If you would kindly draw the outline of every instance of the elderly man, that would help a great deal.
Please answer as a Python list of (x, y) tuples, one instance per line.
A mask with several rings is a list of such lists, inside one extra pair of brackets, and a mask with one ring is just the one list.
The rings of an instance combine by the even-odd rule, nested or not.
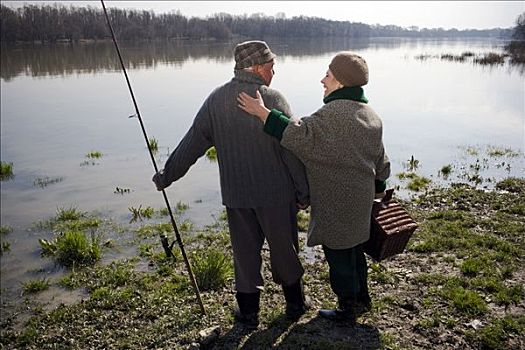
[(278, 141), (263, 132), (261, 123), (237, 108), (237, 96), (242, 90), (253, 94), (258, 90), (270, 108), (274, 108), (284, 111), (288, 116), (291, 112), (288, 103), (279, 92), (268, 87), (273, 79), (274, 55), (264, 41), (248, 41), (236, 45), (234, 52), (235, 63), (234, 76), (230, 81), (214, 90), (207, 98), (194, 119), (193, 124), (166, 162), (163, 170), (154, 175), (153, 179), (159, 191), (186, 174), (190, 167), (212, 146), (216, 148), (220, 174), (222, 201), (226, 207), (233, 251), (237, 307), (234, 319), (250, 329), (257, 329), (260, 294), (264, 282), (261, 273), (261, 251), (264, 241), (269, 242), (272, 279), (282, 286), (286, 302), (286, 315), (292, 319), (298, 319), (306, 310), (301, 281), (304, 270), (298, 257), (298, 241), (296, 216), (298, 207), (303, 208), (309, 204), (308, 186), (303, 164), (292, 154), (280, 146)]

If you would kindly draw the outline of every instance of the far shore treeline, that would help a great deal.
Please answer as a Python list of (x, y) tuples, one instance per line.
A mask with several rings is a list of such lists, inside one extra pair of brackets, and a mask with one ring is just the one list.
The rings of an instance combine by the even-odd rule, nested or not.
[[(414, 27), (405, 28), (393, 25), (371, 25), (346, 21), (337, 21), (314, 17), (301, 17), (286, 18), (285, 14), (279, 13), (275, 16), (267, 16), (263, 14), (235, 15), (220, 13), (205, 18), (187, 17), (178, 12), (156, 14), (152, 11), (126, 10), (109, 7), (108, 11), (117, 36), (121, 40), (191, 39), (208, 39), (223, 40), (238, 36), (264, 38), (269, 37), (300, 37), (313, 38), (336, 37), (359, 38), (386, 37), (483, 37), (510, 38), (513, 33), (513, 28), (475, 29), (462, 30), (452, 29), (430, 29)], [(95, 7), (78, 7), (55, 4), (53, 5), (26, 5), (15, 10), (4, 5), (0, 5), (0, 39), (3, 44), (11, 44), (19, 42), (72, 42), (86, 40), (101, 40), (109, 38), (109, 33), (102, 9)]]

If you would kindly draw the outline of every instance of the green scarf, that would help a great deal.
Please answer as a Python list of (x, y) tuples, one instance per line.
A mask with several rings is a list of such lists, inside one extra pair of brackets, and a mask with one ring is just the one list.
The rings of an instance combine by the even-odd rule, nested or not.
[(326, 104), (334, 100), (341, 99), (351, 100), (364, 103), (368, 103), (368, 99), (364, 95), (364, 91), (362, 87), (358, 87), (354, 86), (355, 87), (344, 87), (334, 91), (324, 98), (323, 101)]

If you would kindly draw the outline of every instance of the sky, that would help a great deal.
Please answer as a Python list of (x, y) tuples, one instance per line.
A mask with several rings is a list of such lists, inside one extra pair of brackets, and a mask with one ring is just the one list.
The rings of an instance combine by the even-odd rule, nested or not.
[[(187, 17), (205, 17), (216, 13), (223, 12), (235, 15), (262, 13), (268, 16), (274, 16), (279, 13), (284, 13), (287, 18), (301, 15), (342, 21), (359, 22), (368, 24), (395, 25), (403, 27), (416, 26), (420, 28), (471, 29), (508, 28), (515, 26), (517, 17), (525, 11), (525, 1), (346, 1), (111, 1), (105, 0), (106, 7), (114, 7), (130, 9), (152, 10), (156, 13), (164, 13), (178, 10)], [(1, 3), (11, 7), (20, 7), (26, 4), (51, 4), (57, 2), (65, 5), (101, 7), (100, 1), (5, 1)]]

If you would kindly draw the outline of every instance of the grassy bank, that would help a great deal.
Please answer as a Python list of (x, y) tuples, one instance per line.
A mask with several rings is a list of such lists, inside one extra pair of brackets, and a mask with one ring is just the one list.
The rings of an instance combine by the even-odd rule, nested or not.
[[(379, 264), (369, 260), (369, 283), (373, 300), (373, 310), (359, 318), (357, 326), (335, 324), (317, 317), (317, 308), (335, 306), (335, 299), (329, 287), (327, 266), (319, 249), (308, 250), (304, 256), (306, 293), (312, 298), (313, 308), (295, 324), (284, 319), (284, 300), (280, 288), (270, 281), (267, 249), (264, 269), (267, 283), (262, 298), (261, 325), (257, 331), (249, 333), (234, 324), (232, 314), (234, 299), (231, 266), (231, 247), (224, 217), (218, 219), (217, 223), (191, 235), (184, 233), (186, 248), (202, 290), (202, 296), (208, 315), (201, 316), (177, 246), (175, 262), (165, 260), (157, 236), (159, 232), (169, 231), (169, 224), (142, 222), (135, 230), (136, 257), (104, 264), (97, 263), (73, 269), (60, 280), (43, 280), (26, 284), (27, 295), (24, 307), (30, 310), (32, 316), (24, 323), (16, 322), (16, 315), (2, 315), (2, 348), (52, 349), (119, 348), (139, 349), (148, 348), (196, 348), (201, 337), (199, 331), (214, 326), (220, 326), (220, 335), (209, 348), (233, 348), (382, 349), (525, 349), (524, 254), (525, 180), (511, 178), (498, 183), (494, 191), (479, 190), (467, 185), (458, 185), (430, 190), (406, 202), (407, 207), (420, 224), (405, 253)], [(82, 290), (87, 293), (80, 302), (60, 306), (49, 311), (29, 296), (46, 289), (49, 285), (70, 290)], [(188, 223), (183, 230), (195, 230)]]

